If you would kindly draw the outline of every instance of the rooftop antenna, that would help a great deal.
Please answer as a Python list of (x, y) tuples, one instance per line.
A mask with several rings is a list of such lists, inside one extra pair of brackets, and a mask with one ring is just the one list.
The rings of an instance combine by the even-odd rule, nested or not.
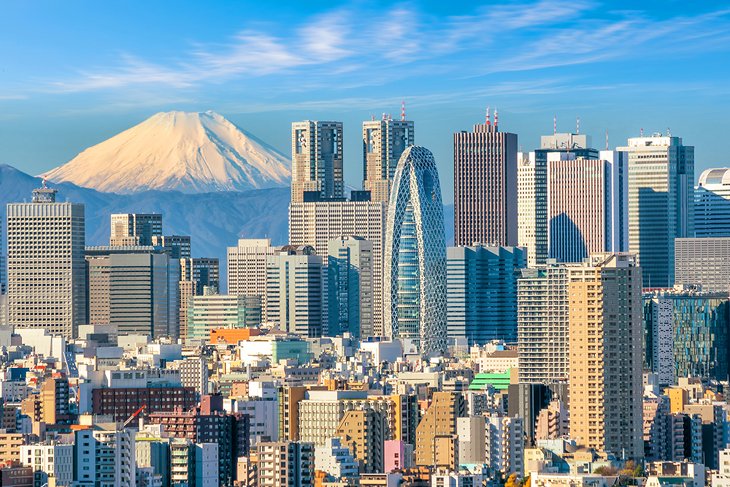
[(490, 108), (491, 107), (487, 106), (486, 111), (486, 125), (490, 125), (491, 124), (490, 117)]
[(386, 114), (384, 111), (382, 114), (382, 120), (387, 120), (386, 115)]
[(406, 107), (405, 102), (406, 101), (402, 100), (401, 107), (401, 120), (404, 121), (406, 120)]
[(555, 135), (557, 132), (557, 119), (556, 115), (554, 115), (553, 124), (553, 134)]
[(580, 134), (580, 119), (578, 116), (576, 119), (576, 134)]
[(670, 137), (671, 137), (671, 132), (669, 127), (667, 127), (667, 136)]
[(609, 138), (608, 129), (606, 129), (605, 134), (605, 149), (608, 150), (609, 150)]
[(644, 129), (642, 128), (640, 128), (640, 136), (643, 137), (644, 135)]
[(495, 129), (497, 128), (498, 124), (498, 111), (495, 107), (494, 116), (494, 121)]

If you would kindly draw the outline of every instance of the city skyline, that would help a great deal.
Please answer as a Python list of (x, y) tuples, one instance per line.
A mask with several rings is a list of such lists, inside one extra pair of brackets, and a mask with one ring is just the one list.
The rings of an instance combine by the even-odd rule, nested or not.
[[(520, 135), (519, 146), (524, 152), (538, 148), (539, 136), (551, 133), (554, 115), (560, 132), (574, 131), (579, 116), (582, 133), (593, 135), (597, 150), (604, 148), (603, 137), (607, 129), (611, 148), (622, 144), (629, 136), (670, 130), (698, 148), (696, 172), (728, 164), (728, 147), (722, 136), (722, 104), (730, 95), (723, 82), (728, 69), (722, 61), (730, 13), (713, 5), (646, 4), (641, 11), (632, 6), (591, 2), (525, 2), (497, 6), (435, 5), (420, 3), (366, 7), (356, 3), (304, 12), (292, 7), (275, 18), (264, 4), (237, 9), (226, 3), (207, 9), (161, 3), (146, 11), (143, 21), (131, 22), (139, 10), (132, 6), (113, 13), (68, 5), (61, 13), (51, 3), (5, 5), (7, 24), (0, 35), (0, 45), (8, 45), (0, 88), (0, 143), (4, 148), (0, 161), (37, 175), (71, 159), (77, 153), (161, 110), (205, 111), (213, 108), (288, 155), (290, 122), (305, 119), (336, 120), (344, 122), (344, 169), (347, 186), (361, 186), (361, 122), (384, 112), (397, 116), (403, 99), (410, 119), (416, 121), (416, 144), (429, 142), (444, 178), (444, 201), (452, 201), (448, 161), (452, 159), (450, 134), (482, 122), (485, 105), (499, 108), (503, 129)], [(65, 25), (77, 34), (60, 36), (51, 22), (57, 15), (67, 19)], [(31, 16), (39, 29), (24, 30), (22, 20)], [(373, 27), (364, 33), (355, 29), (363, 20)], [(129, 33), (120, 33), (110, 19), (125, 25)], [(582, 43), (570, 41), (578, 34)], [(703, 73), (701, 82), (693, 73)]]

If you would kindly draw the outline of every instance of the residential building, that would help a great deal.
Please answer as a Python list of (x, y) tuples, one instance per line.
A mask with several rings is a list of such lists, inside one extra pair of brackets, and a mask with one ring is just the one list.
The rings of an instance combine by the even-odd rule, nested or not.
[(174, 259), (164, 250), (148, 246), (108, 247), (86, 247), (86, 260), (88, 269), (89, 315), (89, 324), (110, 324), (115, 326), (119, 335), (134, 334), (148, 335), (152, 337), (167, 336), (177, 337), (179, 333), (179, 295), (180, 267), (178, 259)]
[(110, 220), (110, 246), (151, 246), (153, 236), (162, 236), (162, 214), (143, 214), (133, 213), (131, 214), (112, 214)]
[(118, 430), (116, 424), (98, 423), (91, 428), (74, 431), (73, 480), (73, 485), (90, 485), (124, 487), (134, 487), (136, 483), (135, 468), (136, 470), (134, 433), (129, 430)]
[(42, 485), (49, 482), (49, 479), (53, 478), (58, 486), (69, 485), (73, 482), (74, 454), (74, 444), (48, 443), (38, 443), (40, 444), (24, 445), (20, 445), (20, 460), (23, 465), (27, 467), (31, 467), (34, 473), (34, 485)]
[(449, 338), (465, 338), (470, 345), (483, 345), (495, 339), (513, 343), (517, 340), (517, 280), (520, 270), (526, 266), (526, 249), (517, 247), (491, 247), (477, 245), (462, 247), (448, 247), (447, 252), (447, 329)]
[(314, 487), (314, 447), (311, 443), (290, 441), (270, 442), (260, 443), (257, 448), (258, 460), (258, 478), (260, 487)]
[(366, 239), (372, 246), (372, 263), (373, 309), (372, 328), (361, 328), (361, 337), (383, 336), (383, 288), (384, 254), (383, 249), (385, 238), (386, 203), (355, 198), (349, 200), (314, 200), (300, 203), (292, 202), (289, 211), (289, 243), (299, 246), (306, 245), (313, 247), (317, 255), (325, 257), (329, 252), (329, 245), (332, 240), (355, 236)]
[(432, 401), (417, 428), (415, 449), (416, 465), (429, 466), (436, 464), (437, 450), (437, 437), (449, 437), (457, 434), (457, 419), (466, 415), (466, 407), (464, 399), (460, 393), (446, 392), (435, 392), (432, 397)]
[(398, 161), (406, 148), (414, 144), (414, 122), (406, 120), (404, 110), (400, 120), (395, 120), (385, 115), (381, 120), (364, 121), (362, 125), (363, 153), (363, 173), (364, 177), (363, 188), (371, 193), (371, 201), (388, 203), (392, 181)]
[(550, 154), (554, 158), (559, 158), (561, 154), (570, 153), (576, 157), (580, 157), (587, 160), (599, 158), (599, 152), (591, 147), (591, 138), (585, 134), (561, 133), (555, 133), (552, 135), (542, 136), (540, 148), (528, 153), (517, 153), (518, 167), (517, 171), (518, 189), (517, 207), (518, 211), (518, 230), (517, 245), (526, 247), (528, 252), (528, 266), (532, 267), (538, 264), (544, 264), (549, 255), (548, 214), (549, 193), (548, 176), (548, 161)]
[(18, 328), (43, 328), (52, 334), (70, 338), (75, 336), (78, 325), (87, 321), (84, 249), (85, 245), (85, 212), (82, 204), (56, 202), (56, 190), (48, 188), (34, 189), (31, 203), (8, 203), (7, 208), (7, 303), (8, 323)]
[(628, 250), (628, 170), (627, 153), (618, 151), (600, 151), (598, 159), (578, 157), (572, 152), (548, 153), (547, 171), (548, 197), (548, 257), (561, 262), (580, 262), (591, 254), (599, 252), (624, 252)]
[(292, 123), (292, 202), (301, 202), (305, 200), (305, 193), (312, 193), (325, 198), (342, 198), (344, 189), (343, 170), (343, 154), (342, 141), (343, 127), (341, 122), (321, 121), (306, 121)]
[(386, 336), (410, 340), (416, 345), (422, 354), (432, 354), (446, 351), (446, 254), (443, 210), (439, 179), (435, 161), (431, 152), (422, 147), (411, 146), (403, 153), (396, 169), (388, 210), (386, 232), (384, 286), (385, 295), (384, 304), (385, 315), (384, 326)]
[(267, 276), (265, 321), (278, 325), (279, 329), (307, 337), (321, 337), (327, 315), (324, 308), (326, 303), (323, 298), (325, 287), (325, 270), (322, 257), (315, 254), (314, 248), (307, 246), (295, 246), (291, 245), (282, 247), (277, 255), (269, 256), (267, 260)]
[(517, 283), (517, 310), (519, 381), (529, 383), (549, 383), (567, 380), (569, 375), (568, 332), (569, 328), (568, 303), (568, 274), (566, 266), (551, 262), (532, 268), (523, 269)]
[(357, 462), (348, 448), (343, 446), (339, 438), (329, 438), (325, 446), (315, 448), (315, 452), (314, 456), (315, 462), (315, 470), (324, 472), (332, 476), (336, 479), (350, 479), (357, 478), (359, 473)]
[(687, 286), (700, 286), (703, 291), (712, 292), (730, 292), (730, 237), (721, 237), (717, 238), (676, 238), (675, 243), (675, 284)]
[(695, 238), (707, 238), (730, 237), (730, 168), (714, 168), (703, 171), (699, 178), (694, 194)]
[(494, 124), (490, 122), (488, 109), (485, 124), (475, 124), (472, 132), (462, 131), (454, 134), (454, 242), (455, 246), (469, 246), (479, 244), (497, 246), (517, 246), (517, 161), (518, 139), (517, 134), (499, 131), (496, 109)]
[(359, 464), (359, 471), (366, 473), (372, 473), (381, 472), (384, 467), (384, 442), (388, 436), (386, 416), (383, 410), (367, 409), (345, 411), (339, 423), (336, 433), (344, 446), (348, 447)]
[(349, 236), (329, 241), (327, 266), (328, 280), (327, 290), (328, 300), (328, 335), (337, 336), (348, 333), (357, 338), (364, 336), (372, 336), (374, 330), (373, 287), (373, 258), (372, 243), (361, 237)]
[(525, 471), (523, 466), (524, 452), (523, 423), (521, 418), (496, 415), (488, 415), (486, 419), (485, 436), (485, 447), (486, 463), (492, 471), (499, 472), (506, 478), (514, 473), (521, 477)]
[(485, 416), (481, 415), (476, 416), (462, 417), (457, 418), (458, 450), (458, 464), (484, 464), (486, 460), (485, 452), (487, 451), (485, 442), (486, 436), (485, 432), (486, 425)]
[(570, 433), (581, 445), (598, 450), (637, 459), (643, 457), (642, 426), (642, 338), (641, 270), (631, 254), (596, 254), (581, 264), (568, 267), (569, 331), (569, 348)]
[(671, 287), (675, 280), (674, 262), (675, 248), (675, 238), (685, 238), (694, 236), (693, 186), (694, 172), (694, 147), (682, 145), (682, 138), (656, 134), (646, 137), (629, 138), (627, 146), (617, 150), (629, 152), (629, 251), (637, 256), (646, 287)]

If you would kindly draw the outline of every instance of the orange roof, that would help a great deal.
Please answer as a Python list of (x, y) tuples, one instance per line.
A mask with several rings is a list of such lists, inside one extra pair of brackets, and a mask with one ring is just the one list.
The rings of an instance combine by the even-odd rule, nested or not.
[(261, 331), (257, 328), (220, 328), (216, 329), (212, 329), (210, 336), (210, 344), (216, 344), (220, 343), (229, 344), (236, 344), (240, 341), (247, 340), (251, 337), (260, 335)]

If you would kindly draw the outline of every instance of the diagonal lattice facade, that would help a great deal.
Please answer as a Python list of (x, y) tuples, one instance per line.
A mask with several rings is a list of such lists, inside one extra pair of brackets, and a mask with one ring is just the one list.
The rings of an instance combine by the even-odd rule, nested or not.
[(446, 253), (443, 208), (438, 174), (435, 161), (431, 152), (423, 147), (411, 146), (404, 151), (397, 165), (389, 200), (386, 229), (384, 285), (385, 325), (386, 334), (396, 338), (410, 339), (416, 344), (422, 354), (430, 354), (446, 351)]

